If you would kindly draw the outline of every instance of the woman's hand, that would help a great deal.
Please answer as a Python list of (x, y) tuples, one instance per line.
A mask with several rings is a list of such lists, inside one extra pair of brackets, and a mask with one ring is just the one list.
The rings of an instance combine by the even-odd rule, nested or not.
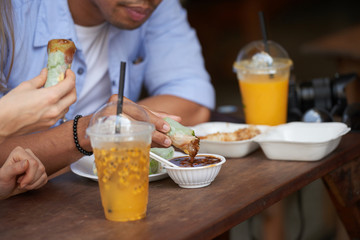
[(75, 75), (71, 70), (67, 70), (65, 79), (56, 85), (48, 88), (42, 88), (46, 82), (47, 74), (47, 70), (43, 69), (39, 76), (24, 82), (0, 99), (0, 142), (8, 136), (28, 133), (48, 128), (54, 124), (65, 115), (69, 108), (76, 100), (75, 79)]
[(10, 154), (6, 161), (0, 169), (0, 199), (4, 199), (11, 196), (30, 190), (39, 188), (46, 184), (47, 180), (47, 175), (45, 171), (45, 168), (41, 162), (33, 153), (30, 149), (24, 149), (20, 147), (16, 147)]

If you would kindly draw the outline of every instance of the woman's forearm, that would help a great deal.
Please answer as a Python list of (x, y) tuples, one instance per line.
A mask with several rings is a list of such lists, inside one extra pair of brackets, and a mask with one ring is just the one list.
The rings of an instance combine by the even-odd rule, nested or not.
[[(37, 157), (41, 160), (45, 167), (48, 175), (50, 175), (67, 166), (74, 162), (83, 156), (78, 150), (75, 145), (73, 137), (73, 121), (69, 121), (59, 126), (48, 130), (36, 133), (20, 136), (9, 138), (0, 145), (0, 167), (4, 162), (11, 151), (11, 150), (18, 146), (31, 149)], [(85, 132), (91, 117), (87, 116), (79, 119), (77, 131), (78, 131), (79, 142), (82, 148), (88, 151), (91, 151), (91, 147), (89, 138), (85, 137)]]

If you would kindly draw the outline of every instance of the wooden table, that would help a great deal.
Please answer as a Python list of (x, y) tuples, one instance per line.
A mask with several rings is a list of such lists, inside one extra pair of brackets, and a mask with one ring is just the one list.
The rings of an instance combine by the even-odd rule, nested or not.
[(244, 158), (238, 159), (229, 159), (223, 166), (215, 181), (208, 187), (197, 189), (183, 189), (177, 186), (170, 178), (150, 183), (148, 213), (145, 219), (133, 222), (123, 223), (113, 222), (105, 220), (99, 194), (97, 182), (78, 176), (71, 172), (66, 173), (51, 179), (47, 185), (41, 189), (23, 194), (0, 202), (0, 239), (129, 239), (133, 240), (186, 239), (211, 239), (221, 234), (317, 179), (323, 178), (329, 189), (350, 236), (360, 238), (360, 212), (358, 208), (360, 200), (360, 169), (359, 165), (360, 151), (360, 133), (348, 133), (342, 140), (339, 146), (332, 154), (320, 161), (312, 162), (277, 161), (266, 159), (261, 150), (256, 151)]

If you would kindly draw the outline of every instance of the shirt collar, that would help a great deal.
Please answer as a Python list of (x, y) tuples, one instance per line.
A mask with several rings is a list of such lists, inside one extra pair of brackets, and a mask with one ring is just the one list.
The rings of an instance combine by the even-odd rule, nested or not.
[(54, 39), (67, 39), (72, 40), (77, 48), (77, 50), (81, 50), (80, 44), (77, 38), (73, 20), (68, 6), (67, 0), (59, 0), (55, 1), (41, 1), (39, 9), (35, 31), (34, 42), (34, 47), (40, 47), (47, 46), (49, 40)]

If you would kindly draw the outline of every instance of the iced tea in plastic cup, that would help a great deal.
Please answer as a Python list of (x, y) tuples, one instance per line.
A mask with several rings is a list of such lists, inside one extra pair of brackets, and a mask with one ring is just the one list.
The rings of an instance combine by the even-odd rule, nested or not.
[[(90, 139), (94, 154), (98, 177), (101, 199), (106, 219), (113, 221), (119, 221), (124, 222), (138, 220), (144, 218), (147, 210), (149, 181), (148, 177), (149, 171), (149, 156), (152, 133), (154, 130), (154, 126), (147, 122), (134, 121), (123, 115), (109, 115), (112, 111), (108, 111), (108, 105), (95, 114), (86, 132)], [(120, 132), (115, 132), (116, 124), (120, 124)]]
[(242, 100), (245, 117), (245, 122), (248, 124), (275, 125), (286, 123), (287, 117), (288, 89), (289, 85), (290, 69), (292, 65), (292, 61), (288, 56), (287, 52), (278, 44), (272, 41), (268, 41), (269, 52), (265, 52), (264, 41), (254, 41), (244, 47), (240, 52), (234, 64), (234, 69), (237, 74)]

